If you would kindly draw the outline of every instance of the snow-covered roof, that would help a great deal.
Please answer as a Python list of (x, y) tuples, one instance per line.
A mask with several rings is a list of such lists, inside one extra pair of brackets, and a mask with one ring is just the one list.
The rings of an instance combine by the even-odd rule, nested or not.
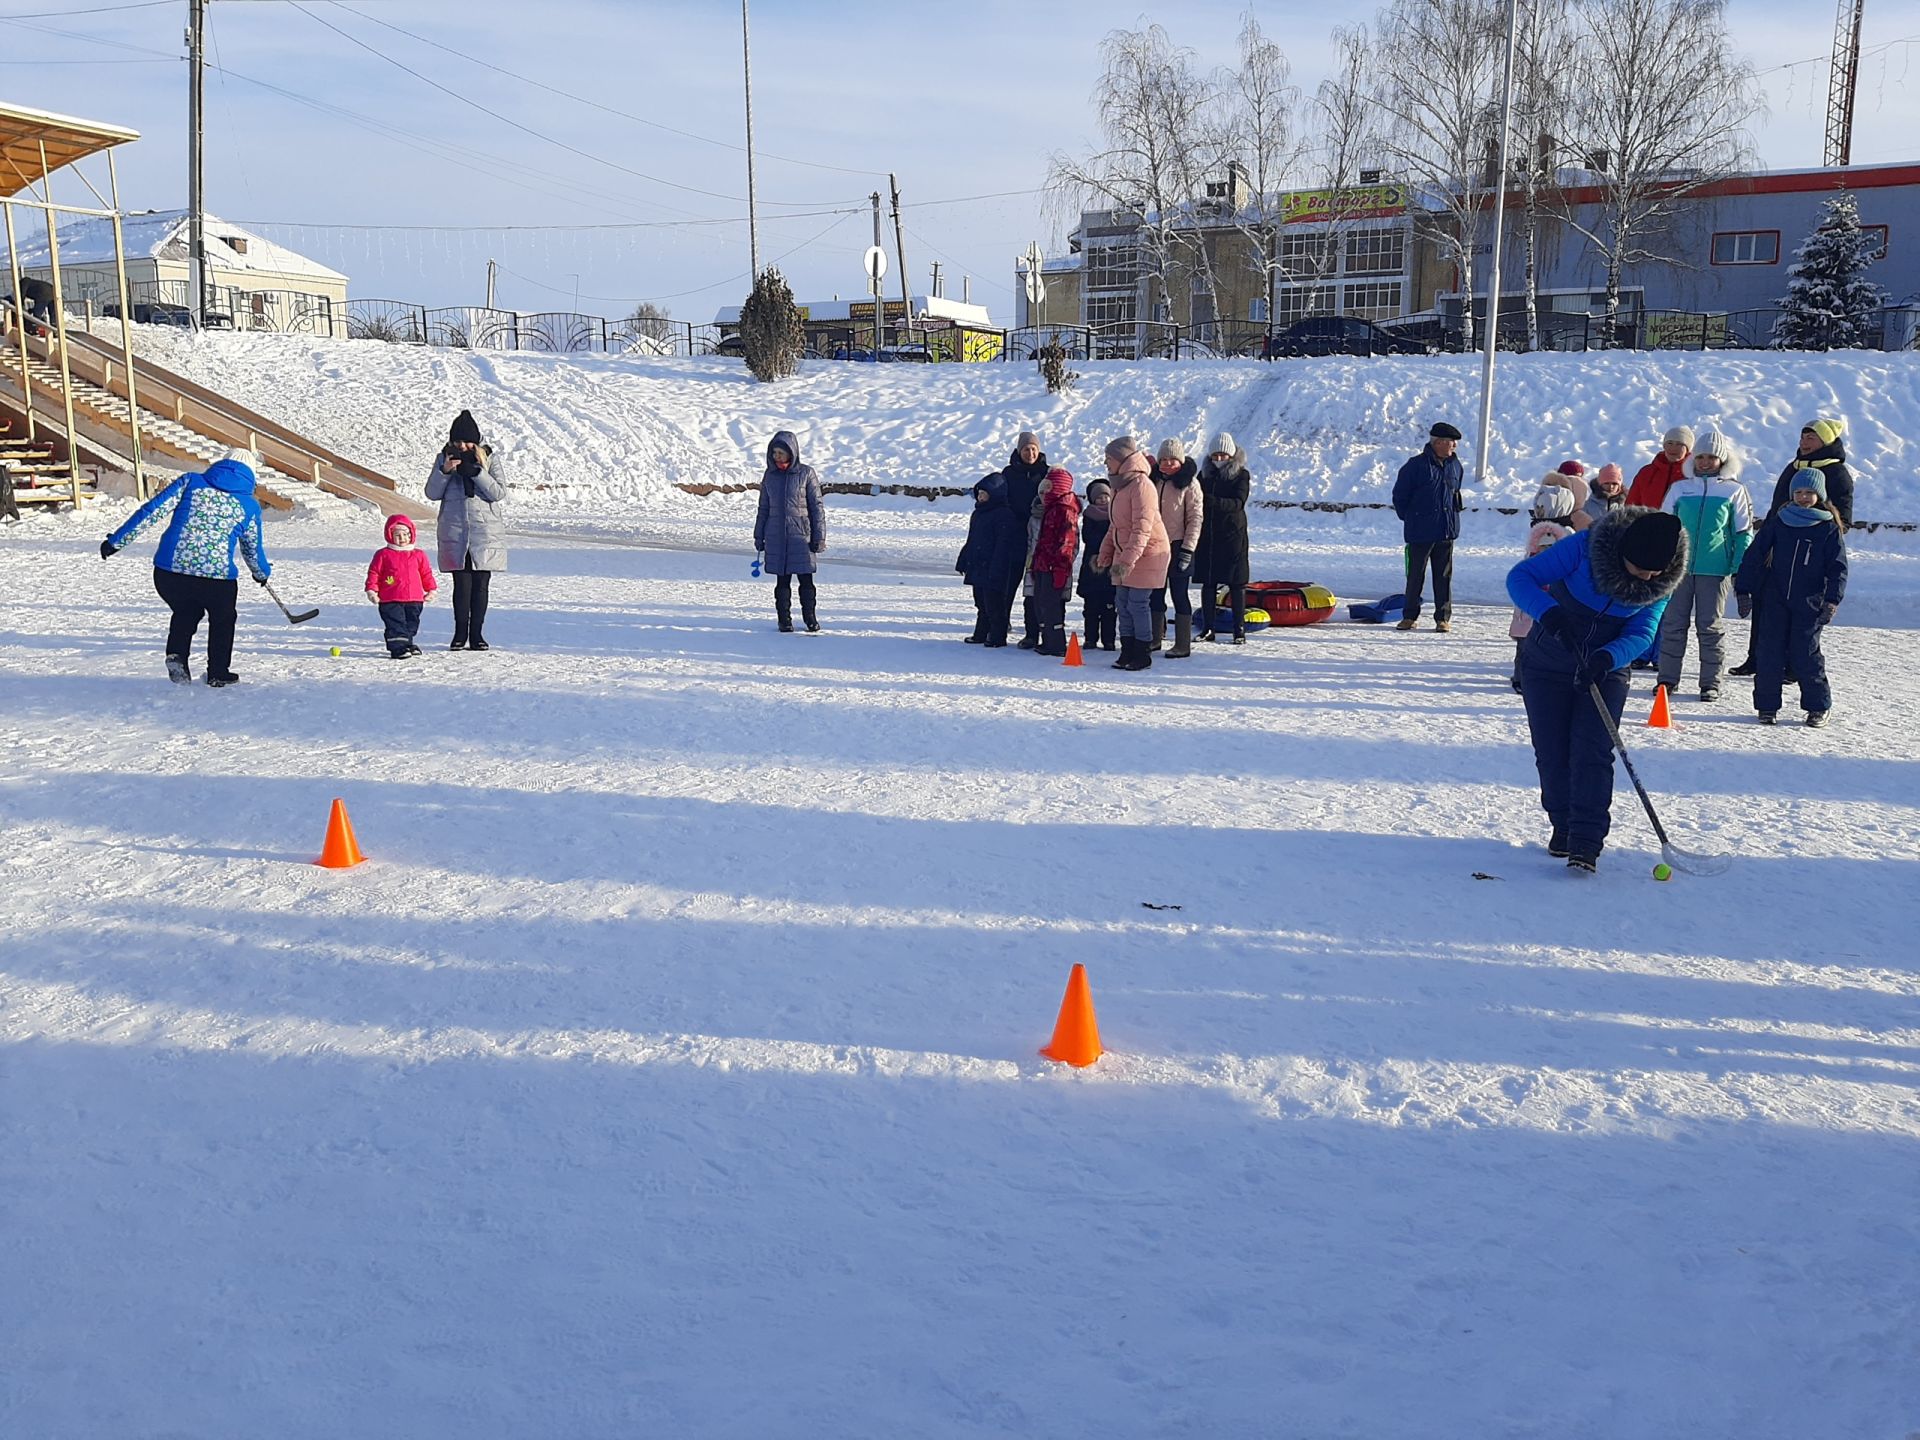
[[(347, 276), (208, 212), (203, 219), (209, 264), (217, 269), (346, 282)], [(188, 260), (188, 212), (181, 210), (139, 212), (122, 216), (122, 228), (127, 258)], [(59, 223), (59, 244), (61, 265), (109, 263), (114, 259), (112, 222), (106, 217), (88, 217)], [(20, 262), (23, 266), (47, 265), (49, 252), (44, 236), (21, 243)]]
[[(944, 296), (922, 296), (913, 296), (911, 303), (914, 315), (950, 321), (954, 325), (993, 328), (987, 307), (952, 300)], [(868, 307), (866, 322), (871, 323), (870, 309), (872, 302), (869, 297), (840, 300), (795, 302), (809, 323), (852, 319), (851, 307), (856, 304)], [(741, 306), (727, 306), (717, 311), (713, 324), (725, 326), (738, 323)], [(896, 297), (888, 297), (887, 304), (894, 307), (899, 303)]]

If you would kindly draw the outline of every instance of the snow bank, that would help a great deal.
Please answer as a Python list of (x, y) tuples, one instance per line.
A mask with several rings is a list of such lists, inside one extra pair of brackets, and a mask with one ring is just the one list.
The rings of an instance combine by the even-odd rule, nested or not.
[[(1383, 504), (1400, 461), (1419, 447), (1432, 419), (1449, 418), (1471, 436), (1477, 427), (1480, 360), (1470, 357), (1085, 364), (1071, 393), (1049, 397), (1031, 364), (881, 367), (813, 360), (788, 383), (759, 386), (736, 360), (488, 353), (280, 335), (142, 331), (141, 348), (154, 358), (412, 485), (457, 409), (470, 408), (513, 456), (523, 518), (611, 518), (643, 509), (694, 507), (673, 486), (756, 479), (766, 438), (783, 426), (797, 432), (806, 456), (830, 481), (962, 487), (1004, 461), (1019, 430), (1036, 429), (1053, 458), (1079, 473), (1095, 471), (1104, 441), (1119, 432), (1205, 445), (1220, 428), (1233, 431), (1252, 457), (1258, 499)], [(1492, 482), (1472, 497), (1485, 505), (1523, 505), (1544, 472), (1569, 457), (1636, 468), (1671, 424), (1719, 424), (1747, 450), (1756, 490), (1792, 455), (1800, 426), (1815, 415), (1843, 415), (1860, 480), (1858, 519), (1920, 523), (1920, 354), (1631, 353), (1502, 357)]]

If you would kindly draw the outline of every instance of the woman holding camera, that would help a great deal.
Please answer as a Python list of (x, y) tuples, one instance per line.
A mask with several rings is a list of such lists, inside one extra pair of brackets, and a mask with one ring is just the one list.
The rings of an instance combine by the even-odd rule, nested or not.
[(492, 572), (507, 569), (506, 528), (502, 504), (507, 491), (498, 462), (469, 411), (463, 409), (450, 427), (447, 444), (440, 450), (426, 485), (426, 498), (438, 502), (437, 543), (439, 569), (453, 577), (454, 634), (449, 649), (483, 651), (491, 648), (483, 635)]

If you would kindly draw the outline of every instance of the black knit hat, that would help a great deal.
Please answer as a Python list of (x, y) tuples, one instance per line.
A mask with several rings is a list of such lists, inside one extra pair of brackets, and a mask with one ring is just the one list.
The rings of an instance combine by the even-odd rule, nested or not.
[(449, 442), (467, 442), (478, 444), (482, 442), (481, 432), (470, 411), (463, 409), (452, 423), (449, 432)]
[(1445, 422), (1436, 422), (1429, 431), (1430, 438), (1438, 438), (1451, 440), (1456, 442), (1462, 439), (1462, 433), (1454, 426)]
[(1682, 524), (1678, 515), (1658, 510), (1641, 516), (1629, 524), (1622, 538), (1620, 553), (1624, 561), (1643, 570), (1664, 571), (1673, 561), (1681, 542)]

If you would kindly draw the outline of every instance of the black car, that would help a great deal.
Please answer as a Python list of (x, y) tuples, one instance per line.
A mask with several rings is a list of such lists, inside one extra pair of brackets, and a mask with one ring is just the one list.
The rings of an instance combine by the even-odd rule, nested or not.
[(1262, 358), (1338, 355), (1397, 355), (1429, 353), (1429, 347), (1416, 339), (1396, 335), (1366, 320), (1340, 316), (1321, 316), (1302, 319), (1268, 337)]

